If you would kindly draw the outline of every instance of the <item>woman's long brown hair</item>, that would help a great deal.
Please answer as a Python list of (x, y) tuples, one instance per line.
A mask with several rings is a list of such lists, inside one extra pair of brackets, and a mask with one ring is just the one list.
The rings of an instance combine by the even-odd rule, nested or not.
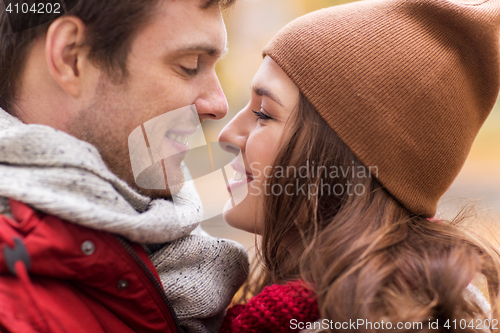
[[(462, 230), (459, 217), (453, 221), (429, 221), (424, 217), (412, 214), (397, 202), (376, 179), (377, 166), (364, 166), (320, 117), (305, 97), (301, 96), (299, 106), (289, 119), (282, 147), (274, 163), (273, 176), (267, 182), (268, 191), (288, 188), (288, 194), (265, 196), (262, 241), (258, 248), (258, 259), (260, 263), (245, 289), (244, 298), (259, 293), (266, 285), (298, 279), (305, 279), (316, 292), (322, 318), (338, 322), (361, 319), (372, 322), (422, 322), (422, 330), (413, 328), (399, 331), (437, 331), (428, 327), (429, 321), (440, 321), (439, 331), (454, 331), (453, 326), (448, 330), (442, 326), (448, 320), (468, 320), (488, 317), (499, 318), (497, 309), (500, 286), (500, 256), (493, 247)], [(464, 297), (466, 288), (479, 275), (487, 280), (487, 297), (492, 305), (492, 312), (486, 315), (476, 303)], [(470, 326), (462, 330), (457, 326), (457, 332), (481, 332)], [(305, 176), (296, 172), (301, 168), (310, 170)], [(371, 332), (370, 327), (362, 327), (359, 332)]]

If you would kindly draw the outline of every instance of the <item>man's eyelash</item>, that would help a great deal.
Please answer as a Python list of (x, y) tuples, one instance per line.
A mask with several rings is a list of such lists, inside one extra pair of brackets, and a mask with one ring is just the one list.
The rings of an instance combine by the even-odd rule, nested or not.
[(265, 120), (269, 120), (273, 119), (273, 118), (267, 115), (261, 111), (256, 111), (252, 110), (252, 111), (257, 117), (257, 119)]
[(198, 74), (199, 70), (198, 68), (192, 69), (181, 66), (181, 68), (186, 74), (190, 76), (194, 76)]

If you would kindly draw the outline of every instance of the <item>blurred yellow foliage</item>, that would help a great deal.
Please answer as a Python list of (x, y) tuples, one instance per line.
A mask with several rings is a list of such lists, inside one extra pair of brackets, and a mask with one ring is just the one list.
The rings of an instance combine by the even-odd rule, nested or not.
[(296, 1), (300, 7), (301, 5), (301, 10), (305, 13), (306, 13), (323, 8), (330, 7), (330, 6), (339, 5), (351, 2), (353, 1), (341, 0), (312, 0), (314, 1), (306, 0), (296, 0)]

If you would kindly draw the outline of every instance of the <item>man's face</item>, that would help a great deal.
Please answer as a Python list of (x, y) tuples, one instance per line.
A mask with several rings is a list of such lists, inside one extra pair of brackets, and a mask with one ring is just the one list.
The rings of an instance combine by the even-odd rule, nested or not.
[[(148, 190), (139, 188), (135, 183), (128, 150), (128, 138), (131, 132), (145, 122), (165, 113), (189, 105), (195, 105), (201, 122), (206, 119), (220, 119), (227, 114), (227, 102), (215, 72), (215, 63), (219, 60), (226, 48), (226, 32), (220, 9), (216, 6), (205, 9), (200, 8), (200, 0), (168, 0), (161, 3), (150, 23), (138, 32), (132, 44), (127, 63), (128, 74), (121, 83), (116, 83), (104, 73), (100, 74), (91, 97), (88, 102), (69, 123), (68, 132), (73, 135), (96, 146), (110, 170), (142, 194), (154, 197), (164, 197), (176, 192), (180, 189)], [(183, 177), (181, 171), (177, 178)], [(183, 183), (176, 179), (176, 184)]]

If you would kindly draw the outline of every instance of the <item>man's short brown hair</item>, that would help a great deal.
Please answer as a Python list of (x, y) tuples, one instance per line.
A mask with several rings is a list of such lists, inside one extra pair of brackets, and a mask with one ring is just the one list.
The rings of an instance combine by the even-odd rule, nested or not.
[[(88, 30), (86, 44), (89, 48), (89, 59), (95, 63), (98, 67), (110, 74), (120, 72), (121, 77), (127, 74), (126, 62), (135, 33), (148, 22), (154, 12), (155, 7), (163, 0), (80, 0), (78, 4), (69, 14), (76, 16), (86, 24)], [(0, 0), (0, 107), (12, 114), (15, 101), (16, 88), (31, 44), (39, 36), (46, 33), (50, 23), (16, 33), (11, 29), (4, 3)], [(228, 7), (237, 0), (202, 0), (200, 6), (206, 8), (217, 5), (223, 8)], [(30, 20), (29, 13), (25, 19)]]

